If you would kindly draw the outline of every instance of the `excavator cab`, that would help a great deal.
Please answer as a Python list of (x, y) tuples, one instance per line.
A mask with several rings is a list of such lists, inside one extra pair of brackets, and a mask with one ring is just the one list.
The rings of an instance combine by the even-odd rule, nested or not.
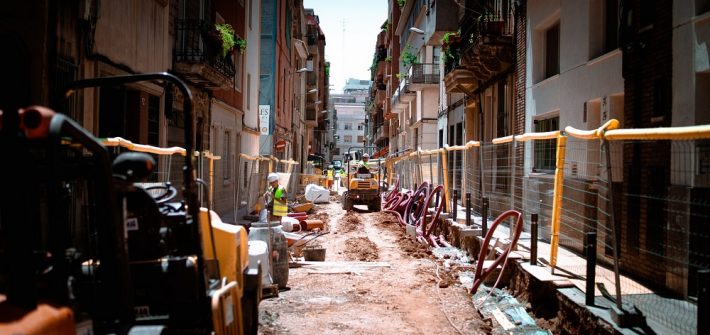
[(143, 183), (155, 167), (155, 160), (145, 153), (126, 152), (114, 157), (102, 141), (67, 117), (44, 107), (31, 107), (15, 111), (0, 112), (0, 151), (5, 159), (0, 166), (0, 324), (0, 333), (45, 334), (255, 334), (258, 324), (258, 307), (261, 291), (259, 267), (248, 268), (246, 233), (241, 227), (222, 223), (217, 216), (200, 207), (194, 170), (195, 151), (191, 92), (183, 81), (165, 72), (79, 80), (70, 84), (69, 91), (89, 87), (122, 85), (142, 81), (160, 82), (166, 85), (166, 94), (172, 94), (172, 85), (182, 92), (185, 142), (182, 192), (169, 183)]

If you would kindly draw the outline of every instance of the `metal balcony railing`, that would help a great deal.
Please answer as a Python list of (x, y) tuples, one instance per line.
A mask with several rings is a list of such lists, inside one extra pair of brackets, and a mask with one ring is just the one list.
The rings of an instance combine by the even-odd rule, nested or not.
[(408, 80), (410, 84), (437, 84), (440, 82), (440, 78), (439, 63), (426, 63), (424, 64), (414, 64), (409, 68), (408, 73)]
[(460, 66), (460, 59), (462, 55), (467, 53), (482, 43), (505, 44), (512, 44), (512, 36), (514, 32), (514, 12), (512, 0), (486, 0), (478, 2), (474, 2), (466, 7), (472, 12), (482, 13), (478, 15), (467, 15), (460, 24), (460, 36), (457, 37), (458, 41), (450, 46), (452, 49), (449, 53), (453, 56), (445, 62), (445, 75)]
[(214, 30), (213, 24), (202, 20), (177, 20), (176, 37), (175, 49), (173, 54), (175, 62), (203, 63), (209, 65), (221, 74), (230, 79), (234, 77), (235, 73), (235, 68), (231, 58), (223, 56), (221, 42), (210, 36), (210, 32)]

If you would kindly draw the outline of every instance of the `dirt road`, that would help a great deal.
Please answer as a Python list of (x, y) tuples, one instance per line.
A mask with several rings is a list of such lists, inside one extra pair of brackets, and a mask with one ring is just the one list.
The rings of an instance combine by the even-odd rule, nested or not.
[[(319, 238), (320, 242), (326, 249), (326, 262), (336, 262), (327, 267), (303, 267), (290, 269), (288, 285), (291, 290), (280, 292), (279, 297), (262, 301), (259, 334), (490, 334), (490, 325), (481, 319), (473, 307), (469, 295), (430, 253), (427, 248), (406, 237), (395, 221), (394, 217), (384, 213), (371, 213), (358, 209), (347, 213), (342, 210), (338, 201), (329, 204), (316, 207), (317, 217), (326, 219), (330, 233)], [(348, 266), (338, 266), (344, 263)]]

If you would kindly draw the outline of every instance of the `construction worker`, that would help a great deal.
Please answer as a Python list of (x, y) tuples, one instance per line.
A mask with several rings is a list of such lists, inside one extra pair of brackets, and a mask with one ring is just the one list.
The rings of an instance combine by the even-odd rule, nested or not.
[(360, 167), (358, 169), (359, 172), (362, 173), (369, 173), (369, 162), (368, 164), (369, 158), (369, 154), (365, 153), (363, 153), (361, 162), (359, 163)]
[(333, 165), (329, 165), (327, 171), (326, 170), (327, 182), (327, 187), (329, 190), (332, 189), (333, 181), (334, 177), (333, 173), (334, 175)]
[(270, 212), (270, 221), (281, 221), (281, 217), (286, 216), (288, 211), (287, 202), (287, 193), (285, 187), (279, 184), (279, 176), (275, 173), (270, 173), (267, 177), (267, 181), (269, 185), (266, 196), (269, 201), (267, 201)]

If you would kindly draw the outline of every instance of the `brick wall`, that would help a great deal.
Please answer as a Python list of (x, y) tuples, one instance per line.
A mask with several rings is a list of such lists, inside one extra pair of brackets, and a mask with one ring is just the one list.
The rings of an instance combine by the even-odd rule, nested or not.
[[(665, 284), (665, 264), (662, 255), (666, 237), (664, 231), (665, 221), (663, 205), (653, 198), (664, 198), (670, 183), (670, 147), (668, 142), (658, 142), (634, 143), (626, 142), (624, 146), (624, 177), (621, 215), (618, 219), (621, 230), (621, 246), (622, 268), (647, 281), (649, 285), (662, 288)], [(662, 127), (671, 125), (672, 39), (672, 0), (656, 0), (654, 7), (642, 0), (633, 0), (628, 3), (627, 12), (621, 14), (623, 23), (629, 15), (633, 19), (631, 25), (622, 29), (623, 71), (625, 82), (624, 128)]]

